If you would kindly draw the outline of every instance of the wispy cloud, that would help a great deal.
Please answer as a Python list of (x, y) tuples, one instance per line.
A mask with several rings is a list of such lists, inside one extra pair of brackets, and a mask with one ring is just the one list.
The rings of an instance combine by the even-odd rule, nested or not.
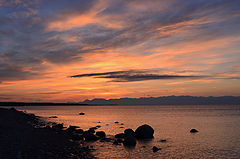
[(99, 73), (81, 74), (70, 76), (73, 78), (87, 77), (102, 78), (112, 79), (112, 82), (131, 82), (138, 81), (153, 80), (157, 80), (176, 79), (188, 79), (186, 78), (194, 79), (206, 77), (207, 76), (203, 76), (185, 75), (180, 75), (174, 74), (176, 75), (171, 74), (167, 75), (168, 74), (161, 74), (147, 73), (153, 71), (141, 70), (129, 70), (127, 71), (123, 71), (107, 72)]

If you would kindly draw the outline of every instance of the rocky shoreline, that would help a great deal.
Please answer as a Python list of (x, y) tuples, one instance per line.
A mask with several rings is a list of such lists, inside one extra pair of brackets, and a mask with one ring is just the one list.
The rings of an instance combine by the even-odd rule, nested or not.
[(39, 117), (32, 114), (28, 114), (17, 110), (13, 108), (8, 109), (0, 108), (0, 158), (3, 159), (65, 159), (69, 158), (74, 159), (89, 159), (96, 158), (91, 154), (91, 150), (80, 137), (70, 132), (71, 129), (76, 129), (73, 127), (66, 129), (68, 130), (63, 130), (62, 124), (53, 123), (50, 125), (44, 121)]

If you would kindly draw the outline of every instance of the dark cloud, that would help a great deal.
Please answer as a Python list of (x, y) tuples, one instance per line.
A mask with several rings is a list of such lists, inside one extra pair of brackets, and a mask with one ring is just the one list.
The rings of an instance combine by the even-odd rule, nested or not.
[(207, 77), (205, 76), (182, 75), (174, 75), (160, 74), (148, 73), (153, 71), (150, 70), (130, 70), (126, 71), (122, 71), (108, 72), (98, 73), (82, 74), (70, 76), (73, 78), (89, 77), (100, 78), (105, 78), (112, 79), (112, 82), (131, 82), (138, 81), (155, 80), (180, 79), (184, 79), (188, 78), (193, 79)]
[(34, 77), (38, 75), (32, 71), (28, 71), (24, 70), (24, 68), (18, 66), (6, 65), (0, 64), (0, 81), (5, 81), (22, 80), (29, 79)]

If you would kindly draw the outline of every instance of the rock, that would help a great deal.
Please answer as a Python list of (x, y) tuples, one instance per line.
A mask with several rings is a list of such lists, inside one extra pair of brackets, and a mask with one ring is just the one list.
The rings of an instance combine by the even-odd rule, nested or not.
[(95, 130), (99, 128), (97, 127), (91, 127), (90, 129), (89, 127), (89, 131), (91, 128), (91, 130)]
[(161, 139), (160, 142), (167, 142), (167, 140), (165, 139)]
[(64, 128), (63, 125), (64, 124), (56, 124), (51, 127), (54, 129), (58, 129), (62, 130)]
[(83, 134), (84, 133), (83, 129), (77, 129), (75, 132), (79, 134)]
[(71, 126), (71, 125), (65, 130), (68, 132), (75, 132), (77, 127), (78, 128), (80, 127), (76, 126)]
[(120, 145), (120, 143), (116, 140), (114, 140), (113, 145)]
[(102, 126), (98, 125), (97, 124), (96, 128), (100, 128)]
[(106, 137), (106, 133), (103, 131), (97, 131), (96, 134), (96, 136), (99, 136), (101, 138), (105, 138)]
[(94, 134), (95, 132), (95, 130), (90, 128), (88, 131), (90, 133)]
[(135, 136), (135, 132), (131, 129), (125, 129), (124, 132), (125, 135), (126, 133), (126, 136)]
[(59, 118), (56, 116), (51, 116), (48, 118)]
[(76, 141), (77, 140), (83, 140), (83, 136), (82, 135), (74, 134), (76, 133), (72, 134), (71, 135), (70, 137), (71, 139)]
[(80, 115), (84, 115), (86, 114), (82, 112), (80, 113), (78, 114)]
[(116, 138), (122, 138), (126, 137), (126, 134), (122, 133), (118, 133), (120, 134), (116, 134), (115, 137)]
[(100, 139), (100, 142), (110, 142), (114, 139), (108, 138), (104, 138)]
[(123, 127), (118, 127), (121, 128), (125, 128)]
[(120, 122), (117, 121), (113, 123), (117, 124)]
[(98, 140), (97, 136), (96, 136), (93, 134), (87, 131), (86, 130), (83, 134), (83, 138), (84, 137), (86, 141), (94, 141)]
[(146, 124), (144, 125), (143, 125), (137, 128), (135, 132), (135, 134), (136, 138), (141, 139), (149, 139), (153, 138), (154, 130), (152, 127)]
[(160, 150), (162, 149), (155, 146), (153, 146), (152, 150), (154, 151), (152, 152), (156, 152)]
[(119, 143), (123, 143), (123, 140), (121, 138), (117, 138), (116, 142), (117, 141)]
[(136, 144), (136, 138), (132, 136), (129, 136), (125, 137), (123, 142), (124, 146), (135, 146)]
[(195, 129), (191, 129), (190, 132), (191, 133), (197, 133), (199, 131)]
[(124, 125), (124, 123), (119, 124), (122, 125)]

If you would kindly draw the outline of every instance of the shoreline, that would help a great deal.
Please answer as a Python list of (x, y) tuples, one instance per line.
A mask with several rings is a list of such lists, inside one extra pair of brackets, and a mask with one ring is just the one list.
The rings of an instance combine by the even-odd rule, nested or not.
[(77, 159), (90, 159), (95, 158), (91, 153), (91, 149), (87, 146), (83, 140), (73, 139), (73, 136), (61, 128), (61, 124), (51, 123), (55, 126), (51, 126), (39, 117), (33, 114), (29, 114), (12, 108), (9, 109), (5, 108), (0, 108), (0, 158), (11, 159), (30, 159), (34, 158), (45, 159), (43, 158), (60, 159), (70, 158)]

